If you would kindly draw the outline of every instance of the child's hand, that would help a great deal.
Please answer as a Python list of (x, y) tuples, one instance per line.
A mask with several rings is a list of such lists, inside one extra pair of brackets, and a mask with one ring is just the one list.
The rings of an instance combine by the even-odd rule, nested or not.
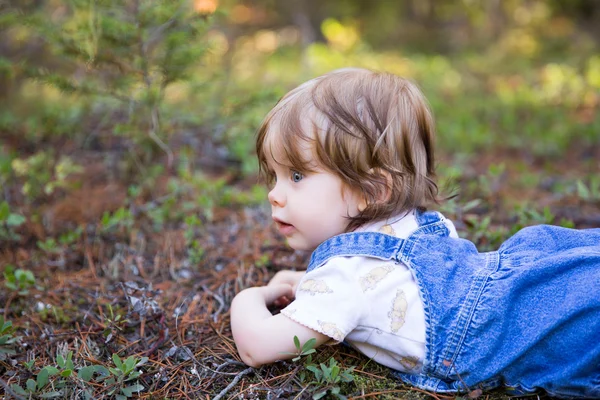
[(288, 298), (293, 298), (294, 294), (293, 289), (291, 285), (286, 283), (277, 284), (273, 284), (269, 283), (269, 285), (262, 287), (256, 288), (259, 289), (264, 299), (265, 305), (274, 305), (278, 306), (278, 302), (282, 299)]
[(294, 292), (295, 292), (300, 281), (306, 273), (305, 271), (300, 271), (282, 270), (277, 272), (274, 276), (270, 281), (268, 285), (279, 284), (288, 284), (292, 286)]
[(295, 292), (300, 281), (305, 274), (305, 271), (299, 271), (283, 270), (276, 273), (275, 275), (270, 281), (267, 286), (271, 286), (285, 284), (292, 286), (292, 292), (291, 296), (282, 296), (274, 301), (272, 304), (280, 308), (286, 307), (295, 297)]

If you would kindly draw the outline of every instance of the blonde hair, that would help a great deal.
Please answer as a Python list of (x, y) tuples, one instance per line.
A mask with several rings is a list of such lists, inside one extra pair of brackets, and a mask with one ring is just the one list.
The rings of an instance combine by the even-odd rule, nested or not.
[[(352, 68), (334, 71), (306, 82), (285, 95), (267, 115), (258, 130), (256, 146), (261, 175), (269, 181), (273, 178), (266, 160), (271, 159), (304, 173), (311, 172), (318, 166), (339, 176), (348, 189), (361, 191), (367, 202), (366, 208), (355, 217), (349, 217), (347, 231), (352, 231), (364, 223), (384, 219), (417, 208), (425, 208), (432, 202), (438, 203), (438, 188), (435, 182), (434, 137), (434, 124), (432, 114), (425, 98), (415, 84), (408, 80), (389, 73)], [(307, 144), (312, 151), (313, 161), (303, 158)], [(283, 154), (286, 160), (276, 160), (275, 154)]]

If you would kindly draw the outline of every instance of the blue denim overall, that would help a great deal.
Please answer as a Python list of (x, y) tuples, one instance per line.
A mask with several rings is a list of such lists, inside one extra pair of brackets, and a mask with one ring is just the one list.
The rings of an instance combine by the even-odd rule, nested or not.
[(374, 232), (349, 233), (336, 236), (324, 242), (313, 252), (307, 272), (320, 267), (333, 257), (346, 256), (365, 256), (404, 263), (411, 271), (419, 287), (426, 317), (426, 352), (422, 372), (418, 375), (397, 373), (402, 380), (423, 389), (437, 392), (450, 393), (507, 386), (519, 393), (534, 391), (541, 388), (555, 396), (600, 398), (600, 229), (576, 230), (544, 225), (525, 228), (506, 241), (497, 252), (480, 253), (468, 240), (452, 238), (441, 216), (433, 211), (417, 215), (420, 227), (406, 240)]

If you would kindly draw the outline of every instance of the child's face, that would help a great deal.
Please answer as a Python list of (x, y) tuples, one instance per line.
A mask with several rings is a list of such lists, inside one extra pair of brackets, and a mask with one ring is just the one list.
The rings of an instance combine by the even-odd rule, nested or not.
[(331, 237), (345, 232), (348, 221), (346, 217), (358, 215), (361, 204), (361, 196), (345, 188), (340, 178), (333, 174), (318, 168), (316, 172), (302, 174), (285, 165), (279, 164), (270, 159), (268, 163), (276, 178), (274, 186), (267, 196), (272, 207), (272, 217), (280, 231), (287, 239), (289, 245), (296, 250), (313, 250), (321, 243)]

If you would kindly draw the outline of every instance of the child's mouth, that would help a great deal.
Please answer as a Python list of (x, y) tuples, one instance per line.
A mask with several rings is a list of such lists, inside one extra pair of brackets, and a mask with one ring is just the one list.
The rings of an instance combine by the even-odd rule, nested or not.
[(296, 230), (294, 226), (290, 224), (277, 220), (275, 220), (275, 221), (277, 225), (278, 229), (282, 235), (287, 236), (291, 234)]

